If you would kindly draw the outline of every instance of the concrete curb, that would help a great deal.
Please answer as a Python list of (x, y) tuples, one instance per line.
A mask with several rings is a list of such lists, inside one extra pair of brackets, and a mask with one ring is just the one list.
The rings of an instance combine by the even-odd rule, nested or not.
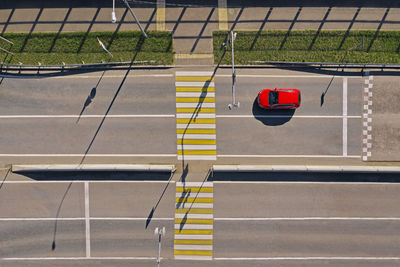
[(11, 169), (13, 173), (14, 172), (32, 172), (55, 171), (65, 172), (74, 171), (138, 171), (161, 172), (175, 172), (175, 165), (163, 165), (141, 164), (53, 164), (51, 165), (12, 165)]
[(396, 172), (400, 172), (400, 167), (392, 166), (333, 166), (328, 165), (324, 166), (312, 165), (212, 165), (212, 172)]

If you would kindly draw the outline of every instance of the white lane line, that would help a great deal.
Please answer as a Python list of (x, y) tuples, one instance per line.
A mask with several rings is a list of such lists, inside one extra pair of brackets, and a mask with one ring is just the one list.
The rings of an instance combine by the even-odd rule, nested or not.
[[(196, 118), (256, 118), (295, 118), (326, 119), (340, 119), (345, 116), (340, 115), (296, 115), (292, 116), (284, 115), (228, 115), (202, 114), (197, 114)], [(182, 114), (148, 114), (126, 115), (107, 115), (106, 118), (176, 118), (189, 118), (193, 117), (193, 113), (184, 113)], [(79, 118), (79, 117), (79, 115), (0, 115), (0, 119), (35, 119), (58, 118)], [(105, 115), (82, 115), (80, 118), (103, 118)], [(202, 106), (204, 108), (212, 108), (212, 105), (207, 104), (214, 104), (214, 108), (216, 103), (203, 103)], [(361, 119), (362, 116), (346, 116), (349, 119)], [(184, 104), (195, 104), (197, 108), (198, 103), (177, 103), (177, 105)], [(189, 109), (192, 106), (188, 106)]]
[(216, 159), (216, 155), (212, 155), (208, 156), (204, 155), (189, 155), (181, 156), (183, 155), (178, 155), (178, 160), (206, 160), (215, 161)]
[[(327, 220), (350, 221), (400, 221), (400, 217), (256, 217), (243, 217), (221, 218), (215, 217), (217, 218), (211, 218), (215, 221), (307, 221), (320, 220), (322, 221)], [(53, 221), (57, 220), (64, 221), (79, 221), (86, 220), (86, 217), (59, 218), (53, 218), (43, 217), (41, 218), (0, 218), (0, 221)], [(149, 218), (114, 217), (91, 217), (90, 220), (119, 221), (145, 221)], [(152, 220), (159, 221), (173, 221), (175, 218), (152, 218)], [(200, 224), (184, 224), (190, 226), (191, 225), (196, 226)], [(241, 182), (244, 183), (250, 183), (248, 182)], [(201, 229), (199, 228), (192, 228), (195, 229)], [(175, 224), (176, 226), (181, 224)], [(189, 235), (183, 235), (187, 237)], [(208, 218), (202, 218), (205, 219), (210, 219)]]
[[(242, 158), (240, 157), (247, 158), (276, 158), (280, 157), (295, 158), (359, 158), (362, 156), (356, 155), (349, 155), (345, 157), (342, 156), (344, 155), (280, 155), (276, 154), (272, 155), (225, 155), (217, 154), (218, 159), (219, 158)], [(185, 138), (188, 139), (190, 138)]]
[[(256, 78), (332, 78), (332, 76), (330, 75), (269, 75), (245, 74), (239, 74), (235, 76), (237, 77), (241, 77)], [(337, 77), (345, 77), (353, 79), (358, 78), (356, 79), (360, 79), (363, 77), (359, 76), (334, 76)], [(219, 74), (215, 76), (218, 77), (228, 77), (232, 78), (232, 75), (228, 74)]]
[(0, 154), (0, 157), (84, 157), (82, 156), (89, 157), (176, 157), (176, 154), (26, 154), (22, 153), (20, 154)]
[(93, 183), (170, 183), (174, 184), (176, 182), (174, 181), (170, 181), (150, 180), (47, 180), (43, 181), (39, 180), (22, 180), (18, 181), (5, 181), (1, 183), (17, 184), (21, 184), (28, 183), (26, 184), (33, 183), (38, 183), (42, 184), (49, 183), (83, 183), (86, 181)]
[(214, 183), (219, 184), (285, 184), (283, 185), (292, 184), (307, 184), (314, 185), (314, 184), (330, 186), (328, 185), (355, 185), (360, 186), (369, 185), (367, 186), (375, 185), (379, 186), (384, 185), (390, 185), (395, 186), (393, 185), (399, 186), (399, 183), (393, 182), (320, 182), (316, 181), (314, 182), (292, 181), (240, 181), (214, 181)]
[[(70, 77), (72, 76), (68, 76), (50, 77), (47, 78), (51, 79), (84, 79), (95, 78), (99, 78), (102, 76), (97, 76), (91, 75), (93, 76), (85, 75), (74, 75), (73, 78)], [(163, 77), (172, 77), (175, 75), (171, 74), (147, 74), (143, 75), (135, 74), (133, 75), (129, 75), (126, 77), (132, 78), (151, 77), (156, 77), (154, 78)], [(104, 75), (103, 78), (121, 78), (125, 77), (125, 75)]]
[[(103, 115), (80, 115), (82, 116), (76, 115), (0, 115), (0, 119), (20, 119), (20, 118), (24, 119), (33, 118), (37, 119), (56, 118), (102, 118), (105, 116)], [(124, 115), (120, 114), (122, 115), (107, 115), (106, 118), (175, 118), (175, 114), (146, 114), (128, 115)]]
[(201, 261), (206, 260), (212, 260), (212, 256), (208, 256), (200, 255), (202, 256), (190, 255), (174, 255), (174, 258), (180, 260), (203, 260)]
[(364, 221), (400, 221), (400, 217), (276, 217), (254, 218), (248, 217), (250, 218), (214, 218), (214, 221), (302, 221), (323, 220), (329, 220), (348, 221), (352, 221), (357, 220)]
[[(295, 115), (291, 116), (289, 115), (216, 115), (217, 118), (301, 118), (320, 119), (341, 119), (344, 117), (341, 115)], [(361, 119), (361, 116), (347, 116), (348, 119)]]
[(359, 256), (352, 257), (348, 256), (350, 257), (269, 257), (247, 258), (243, 258), (245, 257), (237, 258), (214, 258), (214, 260), (227, 261), (277, 261), (296, 260), (306, 261), (325, 260), (397, 260), (395, 261), (400, 260), (400, 257), (357, 257)]
[(343, 125), (342, 130), (343, 128), (342, 137), (342, 147), (343, 157), (347, 157), (348, 139), (348, 129), (347, 112), (348, 98), (347, 100), (348, 93), (347, 95), (348, 87), (348, 82), (347, 77), (344, 77), (343, 80)]
[(154, 260), (157, 258), (155, 257), (93, 257), (89, 258), (85, 257), (30, 257), (32, 258), (26, 257), (22, 258), (14, 257), (15, 258), (8, 257), (10, 258), (4, 257), (6, 258), (0, 258), (0, 260), (9, 261), (28, 261), (55, 260)]
[(90, 258), (91, 250), (90, 243), (91, 245), (90, 232), (90, 223), (89, 204), (89, 182), (85, 181), (84, 185), (85, 197), (85, 223), (86, 247), (86, 257), (89, 258)]

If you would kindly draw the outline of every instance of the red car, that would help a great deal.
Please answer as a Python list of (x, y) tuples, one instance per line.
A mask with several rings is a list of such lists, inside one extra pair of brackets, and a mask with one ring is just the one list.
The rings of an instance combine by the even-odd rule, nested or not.
[(258, 104), (260, 108), (267, 109), (295, 109), (299, 107), (301, 102), (301, 92), (297, 89), (280, 89), (274, 88), (276, 89), (264, 89), (259, 92), (257, 99)]

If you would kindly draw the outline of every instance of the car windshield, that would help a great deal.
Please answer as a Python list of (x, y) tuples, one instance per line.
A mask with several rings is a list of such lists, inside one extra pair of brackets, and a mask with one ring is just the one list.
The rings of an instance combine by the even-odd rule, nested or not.
[(269, 94), (269, 98), (268, 96), (269, 101), (269, 105), (271, 106), (277, 104), (278, 104), (278, 91), (270, 91)]

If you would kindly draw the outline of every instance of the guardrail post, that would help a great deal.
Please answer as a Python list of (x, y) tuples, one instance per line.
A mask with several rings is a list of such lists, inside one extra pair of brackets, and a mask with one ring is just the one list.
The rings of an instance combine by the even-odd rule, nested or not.
[(40, 70), (41, 63), (39, 61), (38, 64), (38, 69), (37, 74), (39, 74)]
[(22, 64), (24, 63), (20, 62), (19, 63), (19, 67), (20, 65), (19, 71), (19, 75), (21, 72)]

